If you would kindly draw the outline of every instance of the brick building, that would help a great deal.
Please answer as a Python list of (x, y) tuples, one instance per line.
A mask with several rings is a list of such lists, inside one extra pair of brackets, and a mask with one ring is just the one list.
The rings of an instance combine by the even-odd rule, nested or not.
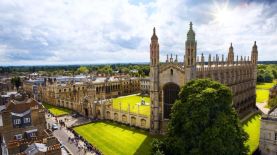
[(45, 154), (51, 154), (56, 155), (61, 154), (60, 145), (56, 138), (52, 136), (50, 131), (46, 129), (46, 125), (45, 114), (43, 106), (33, 99), (27, 97), (27, 95), (18, 94), (13, 98), (9, 102), (5, 107), (1, 109), (0, 114), (0, 135), (1, 151), (3, 155), (8, 154), (16, 154), (20, 153), (22, 154), (26, 154), (25, 150), (33, 144), (36, 143), (43, 143), (46, 147)]

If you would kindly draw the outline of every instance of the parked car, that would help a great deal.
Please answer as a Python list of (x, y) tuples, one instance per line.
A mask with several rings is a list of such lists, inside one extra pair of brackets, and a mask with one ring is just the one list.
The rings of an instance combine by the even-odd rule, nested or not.
[(78, 118), (79, 116), (79, 114), (75, 113), (71, 116), (74, 118)]
[(58, 125), (56, 124), (52, 124), (52, 131), (57, 130), (58, 130)]

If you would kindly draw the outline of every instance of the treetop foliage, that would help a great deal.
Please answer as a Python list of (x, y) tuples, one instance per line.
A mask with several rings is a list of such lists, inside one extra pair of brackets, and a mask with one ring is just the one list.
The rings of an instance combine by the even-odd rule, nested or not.
[(248, 148), (244, 146), (244, 142), (247, 140), (248, 136), (243, 130), (235, 110), (232, 106), (232, 95), (230, 89), (226, 86), (214, 81), (207, 79), (199, 79), (197, 80), (193, 80), (187, 83), (181, 90), (179, 94), (179, 99), (174, 103), (168, 127), (168, 132), (164, 141), (160, 142), (155, 142), (155, 146), (153, 146), (153, 152), (159, 151), (165, 154), (190, 154), (205, 155), (209, 154), (218, 155), (224, 154), (229, 155), (247, 154)]
[(274, 65), (258, 65), (257, 81), (258, 82), (271, 82), (275, 79), (277, 79), (277, 66), (276, 64)]

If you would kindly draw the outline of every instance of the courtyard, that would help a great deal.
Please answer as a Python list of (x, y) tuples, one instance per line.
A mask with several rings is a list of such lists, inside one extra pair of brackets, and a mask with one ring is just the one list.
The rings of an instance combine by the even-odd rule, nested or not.
[[(134, 95), (124, 96), (123, 96), (116, 98), (113, 99), (113, 108), (119, 110), (120, 108), (120, 103), (121, 105), (121, 110), (126, 111), (128, 111), (128, 107), (130, 104), (130, 112), (135, 113), (137, 113), (148, 116), (150, 115), (150, 97), (143, 97), (139, 95), (135, 94)], [(142, 100), (144, 100), (145, 104), (141, 104)]]
[(45, 103), (43, 103), (43, 105), (49, 112), (55, 116), (59, 116), (66, 115), (72, 113), (72, 110), (65, 108), (59, 107)]
[(141, 154), (145, 155), (150, 154), (151, 144), (153, 137), (150, 136), (147, 131), (135, 129), (128, 126), (122, 125), (117, 124), (112, 122), (95, 122), (97, 123), (92, 123), (74, 128), (74, 129), (77, 133), (83, 137), (90, 143), (96, 147), (104, 154), (111, 154), (124, 155), (135, 154), (139, 155)]

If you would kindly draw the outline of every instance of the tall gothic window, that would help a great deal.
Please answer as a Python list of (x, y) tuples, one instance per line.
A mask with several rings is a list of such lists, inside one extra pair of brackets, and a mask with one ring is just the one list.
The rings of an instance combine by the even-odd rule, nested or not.
[(180, 90), (179, 86), (177, 84), (173, 83), (169, 83), (165, 85), (163, 89), (164, 97), (164, 118), (166, 119), (170, 118), (171, 109), (173, 104), (174, 104), (175, 100), (178, 99), (178, 94)]

